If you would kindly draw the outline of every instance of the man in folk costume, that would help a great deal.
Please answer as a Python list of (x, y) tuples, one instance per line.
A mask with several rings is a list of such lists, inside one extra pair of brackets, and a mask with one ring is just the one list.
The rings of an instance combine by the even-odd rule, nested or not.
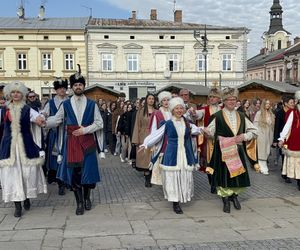
[[(56, 182), (59, 187), (58, 195), (65, 195), (65, 185), (61, 180), (56, 177), (58, 168), (61, 163), (61, 156), (57, 157), (62, 153), (58, 151), (61, 147), (64, 129), (63, 125), (62, 123), (59, 127), (50, 129), (48, 132), (46, 142), (46, 147), (47, 152), (46, 157), (46, 165), (48, 172), (48, 183)], [(57, 78), (53, 83), (54, 89), (57, 95), (47, 103), (44, 108), (43, 113), (46, 117), (53, 116), (56, 114), (62, 102), (68, 99), (67, 93), (66, 92), (68, 88), (68, 79), (62, 80), (61, 78)]]
[[(241, 206), (238, 200), (238, 194), (242, 192), (246, 187), (251, 186), (246, 164), (246, 156), (251, 163), (257, 161), (256, 147), (256, 143), (255, 139), (257, 135), (257, 129), (244, 114), (237, 111), (235, 109), (236, 102), (238, 98), (238, 89), (227, 88), (223, 90), (223, 96), (224, 108), (214, 114), (211, 121), (206, 130), (207, 134), (213, 137), (214, 141), (214, 147), (211, 159), (206, 169), (207, 173), (212, 174), (212, 184), (216, 187), (218, 195), (222, 197), (223, 203), (223, 211), (230, 214), (230, 201), (232, 201), (235, 208), (240, 210)], [(254, 166), (258, 169), (258, 164)]]
[(81, 74), (80, 65), (78, 65), (79, 69), (78, 72), (70, 76), (70, 86), (74, 93), (74, 95), (69, 99), (63, 102), (55, 116), (47, 118), (47, 127), (52, 127), (59, 126), (63, 121), (66, 128), (65, 133), (63, 147), (63, 158), (62, 165), (59, 169), (58, 177), (72, 189), (75, 195), (77, 206), (76, 211), (76, 215), (82, 215), (85, 210), (91, 210), (90, 190), (96, 188), (96, 183), (100, 181), (99, 168), (98, 170), (99, 161), (99, 157), (97, 153), (97, 148), (101, 150), (103, 146), (100, 131), (103, 127), (103, 121), (98, 107), (96, 103), (88, 98), (84, 95), (85, 79)]
[(45, 121), (44, 117), (28, 106), (25, 102), (28, 90), (24, 84), (19, 82), (15, 82), (5, 86), (3, 91), (5, 95), (9, 100), (8, 105), (2, 110), (5, 114), (2, 122), (4, 126), (3, 135), (0, 146), (0, 179), (2, 187), (2, 199), (6, 202), (13, 201), (15, 204), (15, 217), (21, 217), (22, 213), (22, 207), (21, 202), (24, 201), (23, 205), (25, 210), (30, 210), (30, 198), (36, 198), (39, 193), (47, 193), (47, 187), (42, 167), (44, 161), (45, 155), (41, 148), (41, 129), (34, 129), (35, 125), (42, 126)]
[[(207, 127), (211, 119), (212, 115), (221, 109), (220, 103), (221, 99), (221, 90), (217, 88), (211, 88), (208, 97), (208, 105), (197, 110), (198, 116), (198, 117), (202, 117), (202, 119), (198, 119), (196, 123), (197, 126), (202, 126)], [(204, 172), (207, 166), (207, 162), (210, 160), (213, 147), (213, 142), (211, 138), (207, 137), (206, 138), (203, 134), (199, 134), (197, 140), (198, 146), (198, 150), (200, 150), (200, 170)], [(211, 178), (211, 176), (212, 175), (208, 174), (208, 179), (211, 186), (211, 193), (215, 193), (216, 192), (216, 188), (212, 185)]]
[(295, 102), (296, 104), (294, 109), (290, 109), (286, 114), (287, 120), (285, 125), (280, 135), (279, 141), (278, 145), (283, 149), (284, 156), (284, 160), (282, 170), (282, 174), (288, 178), (293, 178), (297, 180), (298, 189), (300, 192), (300, 139), (299, 141), (300, 135), (300, 91), (295, 92)]

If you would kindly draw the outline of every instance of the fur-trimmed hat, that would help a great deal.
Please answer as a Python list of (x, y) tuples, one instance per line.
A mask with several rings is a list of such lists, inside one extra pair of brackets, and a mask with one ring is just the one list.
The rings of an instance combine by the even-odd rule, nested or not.
[(64, 80), (60, 77), (56, 77), (56, 79), (53, 83), (54, 89), (56, 90), (60, 88), (63, 88), (68, 89), (68, 80), (66, 79)]
[(78, 71), (74, 74), (69, 77), (70, 87), (72, 88), (75, 83), (81, 83), (85, 86), (86, 84), (85, 79), (81, 74), (81, 69), (80, 64), (77, 64), (78, 68)]
[(209, 93), (208, 96), (211, 97), (209, 96), (214, 96), (220, 98), (222, 97), (222, 91), (218, 88), (211, 88)]
[(172, 112), (174, 108), (178, 105), (180, 105), (184, 107), (185, 107), (185, 105), (183, 99), (180, 97), (175, 97), (171, 99), (170, 98), (169, 105), (169, 110)]
[(167, 98), (169, 101), (172, 97), (172, 96), (170, 92), (166, 91), (163, 91), (159, 93), (158, 96), (158, 100), (160, 104), (164, 98)]
[(300, 90), (299, 90), (295, 92), (295, 99), (300, 100)]
[(21, 94), (22, 92), (23, 100), (26, 100), (26, 96), (28, 92), (28, 88), (23, 84), (25, 83), (19, 82), (12, 82), (5, 86), (3, 90), (4, 95), (7, 99), (11, 99), (10, 94), (14, 91), (19, 91)]
[(229, 87), (225, 87), (227, 88), (223, 89), (222, 94), (222, 99), (223, 101), (230, 97), (234, 97), (238, 99), (239, 92), (238, 89)]

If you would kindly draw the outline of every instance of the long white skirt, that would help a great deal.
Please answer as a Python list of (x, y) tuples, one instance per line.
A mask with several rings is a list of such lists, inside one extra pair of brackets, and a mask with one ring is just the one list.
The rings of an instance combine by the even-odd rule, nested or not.
[(2, 189), (2, 198), (4, 202), (17, 201), (23, 201), (27, 198), (36, 198), (39, 193), (47, 193), (47, 186), (42, 168), (41, 166), (23, 166), (20, 159), (20, 155), (18, 147), (16, 147), (16, 160), (13, 166), (5, 167), (0, 167), (0, 177)]
[(289, 156), (285, 155), (284, 160), (284, 162), (282, 168), (282, 174), (287, 176), (287, 177), (296, 179), (300, 179), (300, 158), (298, 157)]

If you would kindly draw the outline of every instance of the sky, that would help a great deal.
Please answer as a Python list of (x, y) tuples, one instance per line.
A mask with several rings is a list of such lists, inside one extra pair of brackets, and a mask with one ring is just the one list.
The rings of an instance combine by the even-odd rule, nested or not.
[[(176, 9), (183, 9), (183, 22), (189, 22), (234, 27), (246, 27), (250, 29), (248, 48), (248, 59), (258, 53), (263, 44), (261, 37), (264, 31), (268, 30), (270, 22), (269, 15), (270, 8), (274, 0), (180, 0), (176, 0)], [(148, 19), (150, 14), (150, 9), (157, 9), (158, 15), (158, 19), (165, 20), (173, 20), (174, 0), (23, 0), (25, 7), (25, 16), (30, 17), (37, 17), (39, 6), (44, 3), (46, 10), (46, 17), (70, 17), (89, 16), (91, 11), (93, 17), (116, 18), (127, 18), (131, 16), (131, 11), (136, 9), (138, 18)], [(284, 28), (292, 34), (291, 39), (296, 36), (300, 36), (300, 27), (297, 23), (300, 19), (300, 0), (281, 0), (280, 2), (283, 8), (283, 22)], [(0, 12), (0, 17), (8, 16), (12, 17), (16, 16), (16, 10), (22, 0), (0, 0), (1, 5)]]

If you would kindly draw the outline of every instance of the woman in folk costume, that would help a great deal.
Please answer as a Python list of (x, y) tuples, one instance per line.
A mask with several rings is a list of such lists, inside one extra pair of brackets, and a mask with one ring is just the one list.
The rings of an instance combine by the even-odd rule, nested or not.
[[(169, 109), (169, 101), (171, 98), (171, 93), (167, 91), (161, 91), (163, 92), (159, 93), (158, 98), (160, 106), (159, 110), (153, 112), (152, 117), (151, 115), (149, 126), (150, 132), (157, 130), (163, 122), (164, 122), (171, 119), (172, 115)], [(162, 185), (161, 176), (161, 170), (160, 165), (163, 154), (165, 151), (166, 146), (167, 142), (165, 137), (164, 141), (160, 154), (153, 154), (157, 157), (155, 159), (155, 157), (150, 161), (153, 162), (152, 172), (151, 183), (154, 184), (158, 185)]]
[(267, 100), (263, 100), (260, 109), (256, 114), (254, 120), (254, 124), (258, 129), (257, 145), (258, 149), (258, 160), (260, 167), (260, 172), (265, 175), (269, 175), (269, 170), (267, 164), (267, 160), (270, 154), (271, 148), (273, 141), (274, 129), (275, 117), (271, 109), (271, 105), (270, 100), (266, 99)]
[[(150, 118), (152, 114), (155, 110), (155, 96), (152, 94), (148, 94), (146, 97), (144, 107), (138, 110), (137, 114), (136, 115), (135, 122), (132, 139), (132, 143), (136, 145), (138, 147), (142, 144), (145, 138), (145, 137), (149, 135), (149, 126)], [(151, 171), (149, 168), (151, 157), (151, 151), (152, 150), (148, 149), (144, 152), (144, 151), (137, 152), (136, 157), (136, 169), (140, 171), (144, 171), (145, 181), (145, 187), (151, 187)]]
[(164, 121), (162, 125), (156, 130), (151, 132), (149, 136), (145, 138), (144, 142), (140, 147), (140, 151), (155, 145), (162, 149), (165, 139), (165, 137), (167, 142), (165, 151), (161, 162), (162, 174), (162, 184), (165, 198), (170, 202), (173, 202), (173, 209), (175, 213), (179, 214), (183, 213), (179, 203), (185, 203), (192, 200), (194, 192), (193, 176), (192, 171), (197, 167), (199, 167), (197, 158), (195, 158), (192, 146), (191, 135), (195, 135), (201, 133), (201, 128), (189, 123), (184, 117), (185, 112), (185, 105), (181, 97), (175, 97), (170, 100), (169, 104), (169, 108), (172, 113), (172, 117), (170, 120)]
[(282, 170), (282, 175), (284, 175), (288, 178), (293, 178), (297, 180), (298, 189), (300, 192), (300, 139), (299, 141), (300, 135), (300, 91), (295, 92), (295, 102), (296, 104), (294, 109), (289, 109), (286, 114), (287, 120), (285, 125), (280, 135), (279, 141), (278, 145), (283, 149), (284, 156), (284, 160)]
[[(257, 137), (257, 129), (244, 114), (235, 110), (236, 102), (238, 98), (238, 89), (227, 88), (223, 90), (223, 96), (224, 108), (213, 115), (212, 119), (208, 126), (205, 130), (209, 136), (213, 137), (214, 141), (214, 145), (212, 155), (207, 167), (206, 172), (212, 175), (212, 182), (217, 190), (217, 194), (223, 199), (223, 211), (230, 214), (230, 201), (232, 201), (235, 208), (239, 210), (241, 207), (237, 197), (246, 187), (251, 186), (246, 164), (246, 156), (248, 156), (249, 161), (252, 163), (257, 160), (256, 149), (256, 141), (252, 139)], [(258, 164), (254, 166), (258, 169)]]
[[(61, 180), (57, 178), (57, 171), (61, 163), (61, 159), (58, 159), (58, 155), (61, 155), (61, 152), (59, 152), (63, 140), (64, 126), (62, 125), (56, 128), (49, 129), (47, 136), (46, 143), (46, 147), (47, 151), (46, 156), (46, 164), (48, 172), (47, 178), (49, 184), (56, 182), (58, 185), (58, 195), (65, 195), (65, 185)], [(47, 117), (50, 116), (54, 116), (57, 112), (62, 102), (68, 99), (67, 93), (66, 92), (68, 88), (68, 79), (62, 80), (61, 78), (57, 78), (53, 83), (54, 89), (56, 93), (55, 97), (49, 100), (50, 101), (46, 104), (42, 113)]]
[[(15, 217), (21, 217), (22, 213), (22, 207), (21, 202), (24, 201), (24, 210), (30, 210), (30, 198), (36, 198), (38, 193), (47, 193), (47, 187), (42, 167), (44, 160), (45, 153), (41, 149), (41, 129), (33, 130), (34, 124), (41, 126), (44, 122), (44, 117), (34, 110), (25, 104), (27, 89), (23, 83), (15, 82), (5, 86), (4, 90), (4, 94), (10, 101), (5, 109), (4, 124), (4, 131), (2, 140), (0, 146), (0, 177), (2, 188), (2, 197), (5, 202), (13, 201), (15, 204)], [(34, 131), (40, 132), (35, 134)]]

